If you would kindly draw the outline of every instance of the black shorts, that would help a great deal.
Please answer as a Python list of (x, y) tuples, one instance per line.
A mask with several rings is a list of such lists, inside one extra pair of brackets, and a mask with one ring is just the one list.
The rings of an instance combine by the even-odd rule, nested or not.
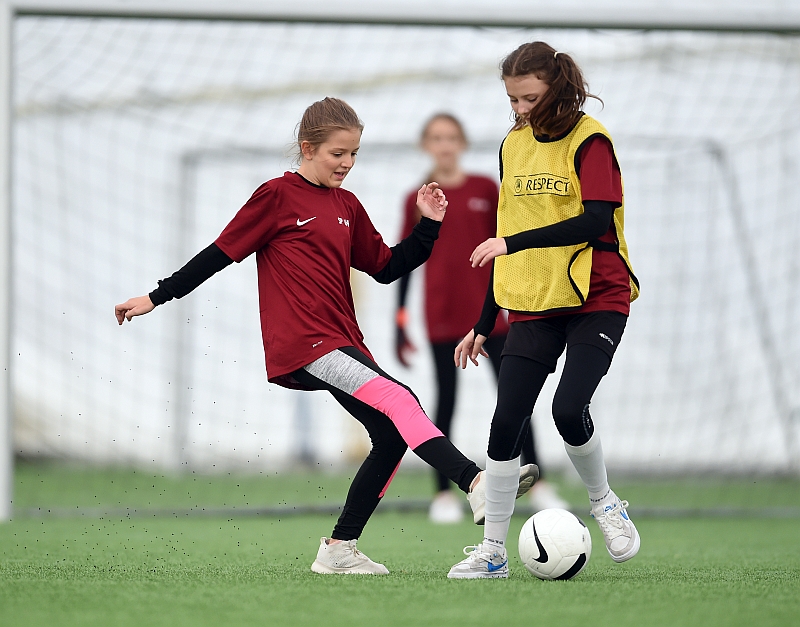
[(621, 339), (629, 316), (618, 312), (601, 311), (582, 314), (569, 314), (512, 323), (502, 352), (502, 356), (511, 355), (528, 358), (549, 367), (551, 372), (555, 371), (558, 359), (567, 347), (579, 344), (587, 344), (599, 348), (612, 359)]

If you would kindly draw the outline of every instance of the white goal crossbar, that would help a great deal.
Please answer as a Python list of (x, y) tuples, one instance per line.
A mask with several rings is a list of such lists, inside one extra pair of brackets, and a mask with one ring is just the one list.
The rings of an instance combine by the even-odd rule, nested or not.
[(152, 18), (326, 23), (533, 28), (676, 30), (800, 33), (800, 10), (774, 0), (763, 0), (757, 3), (708, 1), (663, 3), (650, 1), (562, 2), (549, 0), (536, 2), (468, 0), (457, 1), (383, 0), (379, 2), (352, 0), (333, 3), (314, 0), (297, 3), (277, 2), (273, 0), (250, 1), (124, 0), (12, 0), (13, 13), (19, 15)]

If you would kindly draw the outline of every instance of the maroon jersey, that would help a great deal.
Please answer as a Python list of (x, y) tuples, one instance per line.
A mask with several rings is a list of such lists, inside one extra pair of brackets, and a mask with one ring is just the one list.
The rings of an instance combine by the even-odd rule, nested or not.
[(319, 188), (307, 182), (298, 174), (288, 172), (282, 177), (271, 180), (260, 186), (214, 242), (227, 255), (237, 263), (256, 252), (261, 322), (268, 380), (286, 387), (298, 387), (287, 375), (337, 348), (351, 345), (371, 357), (357, 323), (349, 277), (350, 266), (373, 275), (387, 265), (392, 254), (356, 197), (349, 191), (339, 188)]
[[(439, 232), (439, 238), (425, 266), (424, 306), (428, 336), (431, 343), (449, 342), (462, 339), (473, 327), (481, 312), (492, 267), (472, 268), (469, 259), (471, 252), (486, 239), (495, 237), (498, 200), (498, 185), (492, 180), (483, 176), (470, 175), (459, 188), (442, 188), (448, 201), (447, 213)], [(408, 236), (419, 219), (419, 213), (416, 207), (416, 190), (407, 196), (405, 204), (405, 217), (401, 239)], [(495, 328), (495, 336), (509, 332), (505, 318), (501, 316)]]
[[(613, 311), (629, 315), (630, 309), (630, 277), (625, 263), (618, 254), (600, 251), (594, 251), (592, 258), (589, 293), (583, 306), (567, 313), (588, 313), (598, 311)], [(582, 201), (607, 201), (619, 206), (622, 202), (622, 184), (620, 170), (608, 140), (602, 136), (589, 139), (579, 155), (579, 176), (581, 184)], [(563, 314), (528, 315), (510, 311), (509, 318), (511, 322), (534, 319)], [(598, 239), (603, 242), (616, 243), (616, 232), (613, 220), (607, 233)]]

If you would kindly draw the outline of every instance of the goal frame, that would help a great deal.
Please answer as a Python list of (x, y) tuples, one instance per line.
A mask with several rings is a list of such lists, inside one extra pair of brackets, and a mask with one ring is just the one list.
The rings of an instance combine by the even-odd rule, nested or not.
[(0, 522), (10, 520), (13, 512), (13, 425), (10, 346), (11, 342), (12, 241), (11, 224), (12, 197), (13, 91), (13, 31), (15, 17), (32, 16), (271, 22), (453, 27), (644, 30), (659, 30), (791, 34), (800, 34), (800, 9), (788, 10), (776, 2), (769, 6), (752, 7), (738, 4), (721, 11), (719, 3), (688, 3), (672, 8), (664, 8), (655, 2), (649, 5), (627, 0), (617, 2), (611, 7), (588, 3), (578, 11), (552, 0), (540, 0), (523, 15), (514, 1), (496, 2), (489, 6), (477, 0), (459, 2), (458, 15), (454, 16), (452, 3), (390, 0), (378, 3), (349, 0), (337, 3), (308, 0), (301, 7), (271, 0), (194, 0), (68, 0), (0, 0)]

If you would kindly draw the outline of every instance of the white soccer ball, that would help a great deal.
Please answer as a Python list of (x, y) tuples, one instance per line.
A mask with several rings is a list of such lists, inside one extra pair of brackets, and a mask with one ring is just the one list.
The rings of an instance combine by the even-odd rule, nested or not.
[(591, 537), (585, 524), (576, 516), (570, 512), (562, 509), (546, 509), (537, 513), (525, 522), (519, 535), (519, 555), (526, 569), (538, 578), (546, 580), (562, 580), (571, 579), (581, 572), (588, 562), (591, 554)]

